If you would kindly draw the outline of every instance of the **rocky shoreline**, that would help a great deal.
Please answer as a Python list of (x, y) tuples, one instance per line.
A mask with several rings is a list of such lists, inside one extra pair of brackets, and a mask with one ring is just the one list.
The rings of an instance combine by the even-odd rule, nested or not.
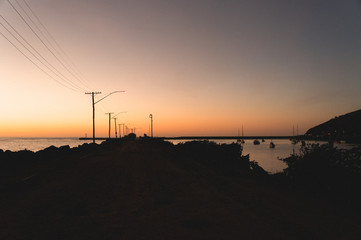
[(358, 239), (361, 235), (360, 209), (352, 202), (346, 205), (347, 199), (331, 199), (327, 196), (296, 188), (281, 176), (269, 175), (247, 157), (241, 155), (241, 146), (237, 144), (220, 145), (210, 142), (191, 142), (175, 145), (162, 140), (145, 138), (141, 139), (128, 138), (116, 141), (108, 141), (101, 144), (84, 144), (76, 148), (62, 147), (51, 147), (38, 152), (24, 151), (16, 152), (0, 151), (0, 214), (0, 239)]

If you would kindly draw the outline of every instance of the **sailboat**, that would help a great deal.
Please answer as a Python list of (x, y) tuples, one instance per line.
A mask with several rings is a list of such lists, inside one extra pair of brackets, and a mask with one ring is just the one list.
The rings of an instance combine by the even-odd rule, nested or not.
[(298, 141), (295, 137), (295, 130), (293, 125), (293, 136), (291, 140), (292, 144), (297, 144), (298, 142)]
[[(238, 143), (244, 144), (245, 143), (244, 139), (243, 128), (243, 124), (242, 127), (242, 138), (240, 138), (238, 137), (237, 142)], [(239, 128), (238, 130), (238, 136), (239, 136)]]

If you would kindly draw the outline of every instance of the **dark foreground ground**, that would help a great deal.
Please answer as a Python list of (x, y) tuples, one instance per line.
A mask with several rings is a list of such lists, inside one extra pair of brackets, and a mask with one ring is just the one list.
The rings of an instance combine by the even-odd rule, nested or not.
[[(100, 146), (85, 145), (77, 149), (50, 149), (38, 153), (24, 152), (14, 157), (9, 153), (0, 153), (4, 160), (0, 160), (0, 239), (361, 239), (361, 220), (360, 213), (354, 202), (341, 201), (297, 190), (268, 176), (256, 176), (247, 167), (248, 163), (243, 160), (233, 161), (234, 154), (225, 154), (224, 149), (211, 150), (208, 145), (196, 152), (192, 147), (175, 147), (167, 142), (143, 140), (104, 144)], [(220, 165), (218, 159), (224, 156), (226, 164)], [(234, 146), (225, 151), (235, 152), (238, 148)]]

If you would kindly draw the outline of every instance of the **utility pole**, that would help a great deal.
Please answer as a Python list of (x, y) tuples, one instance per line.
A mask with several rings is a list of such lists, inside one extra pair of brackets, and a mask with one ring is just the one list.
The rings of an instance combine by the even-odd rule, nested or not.
[[(113, 116), (113, 118), (115, 121), (115, 135), (117, 135), (116, 122), (116, 116), (119, 116), (117, 115), (124, 113), (128, 113), (126, 112), (119, 112)], [(119, 135), (121, 138), (121, 132), (120, 134), (121, 131), (119, 126)], [(124, 135), (124, 130), (123, 133)], [(117, 136), (116, 137), (117, 139)]]
[(107, 95), (99, 100), (95, 102), (94, 101), (94, 96), (97, 94), (101, 94), (101, 92), (87, 92), (84, 94), (91, 94), (92, 96), (92, 100), (93, 116), (93, 143), (95, 143), (95, 104), (101, 101), (111, 95), (115, 93), (126, 93), (126, 91), (116, 91), (112, 92)]
[(94, 96), (97, 94), (101, 94), (101, 92), (88, 92), (84, 94), (91, 94), (92, 96), (92, 101), (93, 117), (93, 143), (95, 143), (95, 107)]
[(116, 119), (118, 118), (114, 117), (113, 118), (115, 122), (115, 138), (117, 138), (117, 128)]
[(120, 128), (121, 124), (118, 124), (119, 134), (119, 138), (121, 138), (121, 126)]
[(111, 136), (111, 114), (113, 114), (113, 112), (109, 113), (104, 113), (109, 115), (109, 140)]
[(150, 113), (149, 117), (151, 120), (151, 137), (153, 137), (153, 115), (151, 114)]

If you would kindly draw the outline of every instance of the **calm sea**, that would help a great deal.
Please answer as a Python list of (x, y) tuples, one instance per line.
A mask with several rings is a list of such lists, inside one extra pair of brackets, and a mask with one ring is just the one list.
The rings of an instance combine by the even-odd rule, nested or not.
[[(275, 148), (270, 148), (269, 145), (271, 140), (265, 140), (265, 142), (261, 142), (260, 145), (253, 145), (253, 139), (245, 140), (245, 143), (243, 145), (243, 150), (242, 155), (250, 154), (250, 160), (256, 160), (261, 167), (268, 172), (273, 173), (281, 172), (285, 168), (287, 167), (285, 163), (279, 159), (289, 157), (292, 153), (298, 154), (301, 147), (301, 143), (293, 144), (290, 140), (286, 139), (272, 140), (275, 145)], [(338, 148), (350, 149), (350, 148), (358, 146), (353, 144), (335, 144), (334, 146)], [(236, 140), (216, 140), (214, 141), (221, 144), (224, 143), (228, 144), (236, 142)], [(308, 143), (314, 143), (325, 144), (328, 142), (319, 142), (311, 141)], [(180, 142), (184, 142), (185, 141), (175, 140), (172, 143), (176, 144)]]
[[(260, 166), (270, 173), (274, 173), (282, 171), (287, 166), (279, 159), (290, 156), (293, 153), (299, 153), (300, 148), (300, 144), (293, 144), (288, 140), (272, 140), (276, 144), (275, 148), (269, 148), (270, 140), (266, 140), (259, 145), (254, 145), (252, 140), (245, 140), (245, 144), (243, 146), (243, 155), (250, 154), (250, 160), (254, 160), (258, 162)], [(0, 138), (0, 149), (6, 150), (17, 151), (26, 149), (33, 151), (39, 151), (52, 145), (58, 147), (68, 145), (71, 147), (76, 147), (86, 142), (91, 143), (92, 141), (79, 140), (78, 138)], [(229, 144), (235, 142), (235, 140), (216, 140), (214, 141), (220, 144), (224, 143)], [(344, 148), (350, 148), (354, 145), (344, 144), (338, 144), (337, 147)], [(169, 142), (176, 144), (185, 141), (173, 140)], [(100, 140), (95, 142), (97, 143), (103, 142)]]
[[(254, 145), (252, 139), (244, 141), (242, 155), (250, 154), (250, 160), (256, 160), (260, 166), (265, 170), (271, 173), (281, 172), (285, 167), (286, 169), (286, 164), (282, 162), (279, 158), (284, 158), (290, 156), (293, 152), (298, 153), (300, 149), (301, 145), (299, 144), (292, 144), (290, 140), (275, 140), (271, 141), (275, 144), (275, 148), (270, 148), (269, 146), (270, 140), (266, 140), (259, 145)], [(222, 144), (228, 144), (236, 142), (236, 140), (215, 140), (215, 142)], [(176, 140), (172, 141), (174, 144), (185, 141)]]
[[(4, 150), (17, 151), (26, 149), (29, 150), (34, 151), (38, 151), (48, 147), (52, 145), (58, 147), (66, 145), (68, 145), (71, 147), (76, 147), (79, 145), (81, 145), (86, 142), (91, 144), (92, 140), (88, 141), (80, 140), (77, 138), (0, 138), (0, 149)], [(96, 141), (96, 143), (100, 143), (103, 141)]]

